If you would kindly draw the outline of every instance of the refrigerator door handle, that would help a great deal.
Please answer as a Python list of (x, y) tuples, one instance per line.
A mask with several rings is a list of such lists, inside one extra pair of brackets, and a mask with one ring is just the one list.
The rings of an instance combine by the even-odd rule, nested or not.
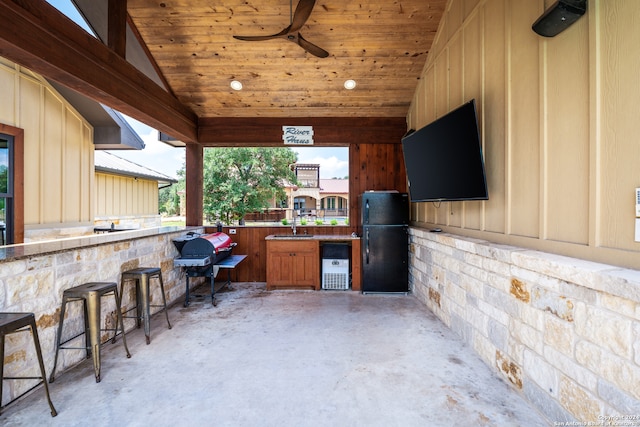
[(366, 199), (364, 217), (364, 224), (368, 224), (369, 222), (369, 201), (370, 200)]
[(369, 245), (369, 231), (368, 229), (366, 230), (365, 245), (366, 260), (365, 263), (368, 264), (369, 264), (369, 254), (370, 250)]

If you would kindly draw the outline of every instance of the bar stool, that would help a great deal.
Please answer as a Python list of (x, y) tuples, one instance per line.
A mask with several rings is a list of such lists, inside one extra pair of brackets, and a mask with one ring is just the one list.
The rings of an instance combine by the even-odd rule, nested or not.
[[(59, 350), (72, 349), (86, 349), (87, 359), (93, 354), (93, 360), (96, 382), (100, 382), (100, 343), (100, 331), (114, 331), (112, 343), (115, 343), (119, 323), (127, 358), (131, 357), (126, 341), (121, 310), (121, 301), (117, 291), (117, 282), (89, 282), (64, 291), (56, 343), (56, 350), (53, 369), (49, 380), (50, 384), (54, 382)], [(83, 301), (84, 320), (85, 330), (62, 342), (63, 326), (66, 304), (75, 301)], [(100, 328), (101, 306), (101, 298), (111, 294), (115, 296), (117, 319), (115, 328)], [(85, 335), (85, 347), (63, 347), (67, 343), (83, 334)]]
[[(33, 313), (0, 313), (0, 400), (2, 396), (2, 380), (17, 380), (21, 379), (40, 380), (40, 382), (5, 405), (6, 406), (29, 392), (42, 383), (44, 386), (46, 395), (51, 411), (51, 416), (55, 417), (57, 414), (50, 397), (42, 355), (41, 348), (39, 340), (35, 321), (35, 317)], [(31, 330), (39, 364), (41, 376), (37, 377), (4, 377), (4, 352), (5, 336), (14, 333), (27, 331)], [(3, 406), (0, 405), (0, 414), (2, 411)]]
[[(137, 327), (140, 328), (141, 319), (143, 321), (147, 345), (150, 344), (150, 307), (162, 307), (160, 311), (164, 311), (168, 326), (168, 330), (172, 328), (169, 320), (162, 276), (160, 268), (148, 267), (142, 267), (122, 272), (120, 293), (121, 297), (124, 296), (124, 286), (126, 281), (135, 281), (136, 291), (136, 306), (124, 312), (123, 317), (126, 318), (133, 318), (137, 319)], [(162, 296), (163, 305), (155, 304), (157, 305), (150, 304), (150, 281), (154, 278), (158, 280)], [(126, 316), (125, 314), (135, 309), (136, 311), (136, 316)]]

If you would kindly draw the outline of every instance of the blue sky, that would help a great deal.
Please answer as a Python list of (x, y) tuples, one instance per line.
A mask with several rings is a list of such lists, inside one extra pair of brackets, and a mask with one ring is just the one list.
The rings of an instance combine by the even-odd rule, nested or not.
[[(119, 150), (110, 152), (118, 156), (169, 176), (177, 177), (176, 171), (180, 169), (184, 161), (184, 148), (175, 148), (158, 141), (158, 134), (156, 130), (136, 120), (125, 116), (132, 127), (145, 142), (145, 150)], [(298, 154), (298, 162), (303, 163), (320, 164), (321, 178), (326, 179), (335, 177), (342, 178), (348, 175), (348, 148), (303, 147), (292, 147)], [(46, 0), (52, 5), (87, 30), (89, 30), (70, 0)]]
[(8, 160), (8, 150), (3, 150), (0, 150), (0, 169), (4, 168), (2, 167), (8, 168), (9, 163)]

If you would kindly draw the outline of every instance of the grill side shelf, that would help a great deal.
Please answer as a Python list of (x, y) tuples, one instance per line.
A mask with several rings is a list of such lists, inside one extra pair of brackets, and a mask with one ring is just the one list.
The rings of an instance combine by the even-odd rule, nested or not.
[(174, 258), (174, 267), (190, 267), (205, 266), (210, 265), (212, 261), (211, 256), (207, 256), (205, 257), (178, 257)]

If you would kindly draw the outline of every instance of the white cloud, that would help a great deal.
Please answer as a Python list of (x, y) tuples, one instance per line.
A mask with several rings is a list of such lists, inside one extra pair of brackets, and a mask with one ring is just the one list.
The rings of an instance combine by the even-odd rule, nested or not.
[(162, 142), (158, 141), (158, 132), (154, 130), (150, 130), (149, 134), (141, 134), (139, 135), (145, 144), (145, 151), (150, 155), (166, 153), (173, 148)]
[(334, 177), (341, 178), (348, 175), (348, 161), (339, 160), (336, 156), (326, 157), (316, 157), (309, 163), (320, 164), (320, 170), (321, 178), (325, 179)]

